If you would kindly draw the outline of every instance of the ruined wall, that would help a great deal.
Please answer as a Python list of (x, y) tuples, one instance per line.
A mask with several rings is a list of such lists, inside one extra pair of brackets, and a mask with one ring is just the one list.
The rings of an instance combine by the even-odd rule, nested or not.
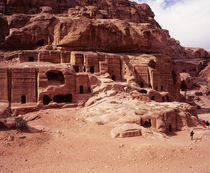
[(37, 100), (37, 73), (35, 68), (12, 68), (11, 71), (11, 103), (20, 103), (24, 104), (30, 102), (36, 102)]

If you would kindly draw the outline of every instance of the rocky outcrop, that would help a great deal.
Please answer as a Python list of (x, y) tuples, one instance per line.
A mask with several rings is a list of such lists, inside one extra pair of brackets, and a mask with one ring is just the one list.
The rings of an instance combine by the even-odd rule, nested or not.
[(169, 37), (168, 32), (152, 25), (147, 23), (132, 23), (120, 20), (95, 20), (80, 19), (76, 20), (64, 20), (59, 22), (55, 27), (56, 32), (54, 36), (55, 45), (70, 50), (85, 50), (111, 52), (137, 52), (164, 53), (168, 55), (170, 54), (170, 47), (167, 47), (168, 44), (173, 41)]
[(114, 137), (120, 136), (121, 137), (125, 136), (126, 137), (130, 135), (137, 136), (142, 134), (143, 127), (154, 131), (166, 133), (173, 131), (181, 130), (187, 127), (190, 127), (198, 125), (198, 121), (197, 114), (195, 107), (191, 106), (187, 104), (175, 102), (169, 103), (145, 102), (141, 101), (131, 98), (128, 94), (124, 93), (118, 93), (117, 95), (109, 97), (109, 99), (105, 96), (101, 99), (96, 101), (90, 106), (83, 108), (82, 112), (86, 118), (87, 121), (92, 122), (103, 124), (113, 124), (113, 129), (111, 135)]
[(106, 0), (95, 1), (95, 0), (53, 0), (49, 1), (39, 0), (12, 0), (14, 1), (9, 0), (5, 1), (1, 0), (2, 6), (6, 8), (4, 11), (9, 14), (21, 13), (25, 13), (32, 14), (41, 12), (43, 6), (48, 6), (52, 8), (52, 13), (63, 13), (70, 9), (68, 14), (75, 16), (85, 16), (90, 18), (115, 19), (120, 19), (140, 23), (150, 23), (159, 26), (157, 22), (154, 19), (154, 14), (150, 8), (147, 4), (139, 4), (125, 0), (112, 1)]
[[(53, 40), (54, 22), (56, 21), (56, 18), (52, 16), (44, 15), (37, 16), (30, 19), (29, 17), (20, 15), (14, 15), (16, 16), (9, 17), (9, 22), (11, 29), (10, 28), (10, 33), (5, 39), (4, 48), (7, 49), (11, 50), (24, 49), (35, 49), (42, 46), (48, 45), (53, 42)], [(24, 23), (28, 23), (26, 25), (21, 27), (21, 26), (18, 21), (20, 16), (24, 18), (24, 20), (20, 22)], [(16, 26), (16, 28), (13, 27)]]
[[(52, 1), (48, 2), (39, 0), (40, 1), (34, 1), (22, 0), (20, 1), (7, 1), (6, 5), (8, 14), (9, 12), (10, 14), (23, 12), (23, 8), (25, 14), (17, 14), (7, 17), (8, 22), (10, 29), (10, 34), (5, 39), (4, 49), (8, 50), (25, 49), (35, 49), (45, 45), (52, 46), (51, 49), (56, 49), (61, 47), (64, 50), (102, 51), (107, 52), (158, 53), (163, 53), (172, 57), (182, 57), (184, 54), (183, 48), (179, 44), (179, 42), (171, 38), (167, 30), (163, 30), (154, 19), (154, 15), (150, 8), (147, 4), (138, 4), (127, 0), (113, 1), (101, 0), (103, 1), (82, 1), (78, 0), (70, 1)], [(65, 13), (63, 14), (55, 16), (49, 13)], [(35, 15), (30, 15), (34, 9)]]
[(193, 85), (193, 79), (190, 75), (189, 73), (180, 73), (181, 81), (182, 82), (181, 87), (182, 90), (191, 89)]
[(187, 54), (187, 58), (192, 59), (209, 59), (210, 57), (209, 53), (205, 50), (201, 48), (195, 48), (185, 47), (185, 50)]
[(32, 16), (24, 14), (15, 14), (7, 17), (8, 23), (10, 29), (13, 28), (21, 28), (27, 24)]

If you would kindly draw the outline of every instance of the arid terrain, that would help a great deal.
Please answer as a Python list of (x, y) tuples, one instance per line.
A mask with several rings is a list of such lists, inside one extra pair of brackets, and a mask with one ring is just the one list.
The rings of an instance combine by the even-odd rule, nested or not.
[[(195, 133), (193, 142), (190, 139), (190, 128), (183, 131), (179, 131), (175, 133), (169, 134), (167, 139), (161, 140), (146, 138), (141, 136), (126, 138), (110, 138), (110, 125), (102, 125), (94, 123), (86, 123), (80, 113), (80, 108), (68, 108), (66, 109), (60, 109), (40, 110), (42, 111), (27, 114), (24, 116), (39, 115), (40, 118), (29, 123), (30, 127), (37, 129), (41, 129), (45, 132), (17, 132), (16, 130), (4, 131), (0, 131), (0, 153), (1, 157), (0, 164), (0, 172), (19, 172), (23, 173), (50, 172), (60, 172), (91, 173), (98, 172), (102, 173), (109, 172), (135, 172), (133, 173), (146, 172), (151, 173), (155, 172), (160, 173), (167, 172), (176, 173), (178, 172), (195, 173), (199, 172), (206, 173), (210, 172), (210, 157), (209, 159), (210, 152), (209, 148), (210, 142), (210, 129), (204, 129), (199, 126), (194, 130)], [(210, 114), (204, 114), (199, 117), (210, 121)]]

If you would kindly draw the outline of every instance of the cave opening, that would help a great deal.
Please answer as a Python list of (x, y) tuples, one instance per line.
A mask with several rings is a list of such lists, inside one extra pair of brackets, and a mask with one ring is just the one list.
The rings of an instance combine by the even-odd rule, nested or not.
[(28, 60), (30, 62), (34, 62), (34, 57), (29, 57)]
[(165, 101), (165, 97), (163, 95), (162, 100), (164, 103)]
[(45, 42), (42, 38), (41, 40), (37, 41), (36, 45), (37, 43), (37, 46), (44, 46)]
[(112, 75), (112, 80), (115, 81), (116, 81), (116, 76), (114, 75)]
[(75, 72), (79, 72), (79, 66), (74, 66), (74, 68)]
[(154, 60), (151, 60), (148, 64), (148, 66), (154, 69), (156, 68), (156, 64)]
[(186, 81), (182, 81), (181, 85), (181, 89), (182, 91), (186, 91), (187, 87), (186, 83), (184, 82)]
[(141, 93), (146, 94), (147, 94), (147, 90), (143, 89), (138, 91)]
[(44, 95), (43, 98), (43, 103), (44, 105), (48, 105), (52, 100), (48, 95)]
[(173, 131), (172, 130), (172, 126), (173, 125), (169, 124), (169, 132)]
[(140, 87), (143, 88), (144, 87), (144, 83), (142, 82), (140, 82)]
[(62, 84), (65, 83), (65, 80), (62, 72), (58, 71), (49, 71), (46, 73), (48, 81), (50, 81), (60, 83)]
[(26, 104), (26, 95), (22, 95), (21, 98), (21, 104)]
[(94, 73), (95, 71), (94, 66), (91, 66), (90, 69), (90, 73)]
[(168, 102), (170, 102), (169, 96), (166, 96), (167, 103)]
[(84, 93), (84, 89), (83, 85), (80, 85), (80, 94)]
[(151, 119), (148, 119), (144, 121), (144, 125), (143, 126), (147, 128), (150, 128), (151, 126)]
[(65, 95), (55, 95), (53, 99), (54, 102), (59, 103), (71, 103), (72, 101), (72, 94), (69, 94)]

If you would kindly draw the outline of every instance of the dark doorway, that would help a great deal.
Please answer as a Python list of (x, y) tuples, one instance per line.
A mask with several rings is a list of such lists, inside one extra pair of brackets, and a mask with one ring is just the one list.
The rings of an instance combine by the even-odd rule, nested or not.
[(91, 66), (90, 69), (90, 73), (94, 73), (94, 66)]
[(115, 81), (116, 81), (116, 76), (114, 75), (112, 75), (112, 80)]
[(168, 102), (170, 102), (169, 96), (166, 96), (167, 103)]
[(0, 131), (6, 129), (6, 127), (3, 122), (0, 122)]
[(143, 89), (139, 91), (140, 93), (147, 94), (147, 91), (144, 89)]
[(165, 97), (163, 95), (162, 100), (164, 103), (165, 101)]
[(30, 62), (34, 62), (34, 57), (29, 57), (28, 60)]
[(163, 86), (161, 86), (161, 91), (163, 91)]
[(78, 66), (74, 66), (74, 68), (75, 72), (79, 72), (79, 67)]
[(156, 62), (155, 64), (154, 60), (151, 60), (148, 64), (148, 66), (155, 69), (156, 67)]
[(91, 88), (88, 88), (88, 92), (91, 93)]
[(23, 95), (21, 97), (21, 104), (25, 104), (26, 102), (26, 97), (27, 96)]
[(151, 100), (155, 100), (155, 96), (153, 96), (152, 95)]
[(66, 95), (58, 95), (54, 96), (54, 97), (53, 101), (57, 103), (68, 103), (72, 102), (72, 94), (68, 94)]
[(169, 124), (169, 132), (173, 131), (172, 130), (172, 126), (173, 125)]
[(84, 65), (83, 71), (86, 72), (86, 67)]
[(187, 86), (185, 82), (186, 81), (182, 81), (181, 85), (181, 89), (182, 91), (186, 91), (187, 90)]
[(185, 68), (184, 70), (183, 68), (182, 72), (186, 72)]
[(144, 87), (144, 83), (142, 82), (140, 82), (140, 87), (143, 88)]
[(44, 46), (45, 41), (43, 39), (36, 42), (38, 43), (35, 43), (39, 46)]
[(158, 91), (158, 87), (156, 85), (155, 90)]
[(44, 105), (48, 105), (52, 100), (48, 95), (44, 95), (43, 98), (43, 103)]
[(84, 85), (80, 85), (80, 94), (84, 93), (83, 86)]
[(144, 123), (144, 127), (149, 128), (151, 127), (151, 119), (147, 119), (149, 120), (145, 120)]
[(149, 84), (149, 88), (152, 88), (151, 84)]

